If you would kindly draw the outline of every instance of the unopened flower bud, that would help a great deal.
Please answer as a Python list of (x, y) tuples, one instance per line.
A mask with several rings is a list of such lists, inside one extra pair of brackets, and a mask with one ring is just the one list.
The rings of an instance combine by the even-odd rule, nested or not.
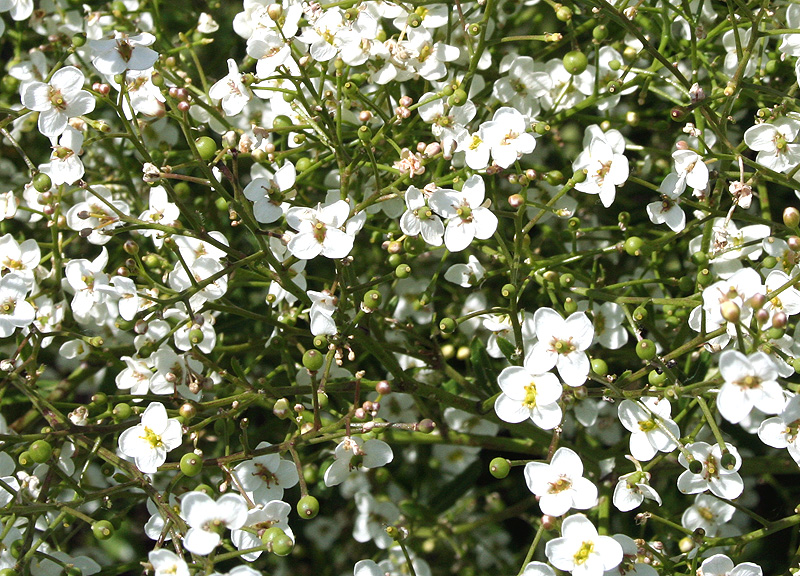
[(787, 315), (783, 311), (778, 311), (773, 314), (772, 320), (772, 327), (779, 329), (785, 329), (787, 325), (788, 319)]
[(783, 213), (783, 221), (785, 225), (791, 228), (797, 228), (800, 223), (800, 212), (797, 208), (793, 207), (787, 207)]
[(720, 307), (721, 314), (724, 319), (730, 322), (738, 322), (740, 318), (740, 308), (735, 302), (727, 300), (723, 302)]

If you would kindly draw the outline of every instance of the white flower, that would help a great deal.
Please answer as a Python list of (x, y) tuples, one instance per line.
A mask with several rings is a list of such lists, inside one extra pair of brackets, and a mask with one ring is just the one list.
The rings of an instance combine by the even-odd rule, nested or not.
[[(292, 462), (282, 459), (278, 453), (262, 454), (239, 464), (234, 468), (233, 472), (242, 487), (255, 502), (265, 504), (273, 500), (281, 500), (285, 490), (296, 485), (299, 479), (296, 467)], [(256, 446), (256, 450), (264, 449), (272, 445), (268, 442), (261, 442)]]
[(84, 201), (76, 203), (66, 214), (67, 225), (72, 229), (78, 231), (86, 230), (91, 231), (85, 237), (88, 242), (95, 245), (103, 245), (109, 242), (112, 236), (109, 232), (122, 224), (118, 212), (128, 216), (130, 212), (130, 207), (125, 201), (113, 199), (111, 190), (101, 185), (94, 185), (90, 190), (86, 190), (83, 195)]
[(574, 387), (580, 386), (585, 382), (590, 370), (590, 362), (585, 351), (592, 343), (594, 336), (594, 327), (584, 312), (574, 312), (565, 321), (560, 314), (551, 308), (539, 308), (534, 315), (535, 330), (539, 340), (532, 348), (525, 362), (537, 367), (538, 371), (545, 372), (556, 366), (563, 381), (567, 384)]
[(698, 572), (702, 576), (762, 576), (763, 572), (760, 566), (749, 562), (739, 564), (735, 566), (732, 560), (724, 554), (716, 554), (704, 560)]
[(0, 338), (6, 338), (12, 335), (16, 329), (28, 326), (34, 321), (36, 314), (34, 307), (25, 300), (29, 287), (26, 278), (17, 272), (12, 272), (0, 278)]
[(614, 506), (622, 512), (626, 512), (634, 509), (641, 505), (645, 499), (651, 499), (661, 505), (662, 501), (658, 493), (649, 485), (650, 475), (648, 472), (638, 471), (623, 475), (619, 479), (615, 488), (612, 499)]
[(524, 569), (520, 576), (555, 576), (554, 570), (548, 565), (542, 562), (535, 561), (527, 564)]
[(288, 249), (295, 257), (305, 260), (311, 259), (321, 254), (327, 258), (336, 259), (343, 258), (349, 254), (354, 244), (354, 237), (339, 228), (345, 225), (351, 207), (345, 200), (339, 200), (331, 204), (323, 206), (319, 203), (316, 208), (297, 207), (289, 209), (286, 215), (286, 222), (293, 228), (298, 231), (291, 239), (288, 244)]
[(680, 198), (684, 191), (686, 183), (685, 179), (674, 172), (670, 172), (659, 187), (661, 194), (661, 200), (656, 202), (649, 203), (645, 209), (651, 221), (655, 224), (661, 224), (666, 223), (673, 232), (680, 232), (685, 228), (686, 222), (686, 215), (679, 206)]
[(734, 499), (740, 495), (745, 487), (738, 470), (741, 465), (741, 458), (735, 447), (728, 443), (726, 447), (734, 459), (732, 467), (727, 468), (722, 465), (722, 451), (718, 444), (712, 446), (705, 442), (695, 442), (685, 447), (694, 460), (702, 465), (698, 473), (692, 473), (689, 462), (683, 451), (679, 456), (679, 463), (687, 469), (679, 476), (677, 484), (679, 491), (685, 494), (695, 494), (709, 490), (717, 497), (730, 500)]
[(211, 15), (205, 12), (201, 12), (198, 18), (196, 29), (199, 33), (204, 34), (211, 34), (215, 32), (219, 29), (219, 25)]
[(598, 194), (603, 206), (607, 208), (613, 203), (616, 193), (616, 187), (624, 184), (629, 175), (629, 168), (628, 159), (623, 155), (626, 145), (620, 132), (612, 129), (604, 133), (595, 125), (588, 127), (584, 139), (585, 148), (573, 163), (573, 170), (587, 170), (587, 176), (584, 181), (575, 185), (575, 189), (588, 194)]
[(336, 311), (337, 299), (327, 291), (319, 292), (308, 289), (307, 293), (312, 302), (311, 308), (309, 310), (309, 316), (310, 330), (314, 336), (321, 335), (334, 335), (338, 332), (333, 316)]
[(92, 40), (89, 45), (93, 54), (92, 63), (101, 74), (112, 76), (128, 70), (145, 70), (152, 67), (158, 58), (158, 53), (147, 47), (155, 43), (155, 36), (148, 33), (142, 33), (130, 37), (126, 32), (114, 31), (111, 37), (98, 40)]
[(409, 186), (405, 194), (407, 209), (400, 218), (400, 226), (403, 233), (409, 236), (416, 236), (421, 234), (426, 243), (435, 246), (441, 246), (444, 232), (444, 226), (439, 216), (435, 215), (427, 204), (425, 194), (414, 186)]
[(431, 196), (429, 204), (437, 214), (449, 219), (447, 225), (444, 236), (445, 247), (452, 252), (458, 252), (468, 247), (475, 238), (483, 240), (490, 238), (494, 233), (498, 224), (497, 217), (487, 208), (482, 206), (485, 196), (485, 185), (483, 179), (475, 173), (464, 184), (460, 193), (453, 190), (437, 189)]
[(42, 165), (42, 172), (46, 166), (53, 185), (71, 184), (83, 177), (85, 168), (79, 156), (84, 139), (83, 134), (70, 126), (67, 126), (60, 136), (58, 143), (53, 149), (49, 165)]
[(715, 497), (708, 494), (698, 494), (693, 505), (687, 508), (682, 515), (681, 525), (686, 528), (693, 531), (701, 528), (705, 531), (705, 535), (709, 537), (715, 537), (719, 535), (720, 529), (728, 525), (736, 509), (731, 505)]
[(189, 551), (195, 554), (206, 555), (212, 552), (221, 542), (221, 532), (225, 529), (237, 529), (243, 527), (247, 519), (247, 505), (242, 496), (233, 493), (225, 494), (215, 501), (209, 496), (202, 492), (191, 492), (182, 498), (180, 516), (185, 519), (190, 528), (183, 539), (183, 545)]
[(478, 284), (483, 278), (485, 273), (485, 269), (474, 255), (469, 255), (467, 264), (457, 264), (450, 266), (444, 275), (445, 279), (464, 288), (472, 287)]
[(134, 459), (138, 469), (145, 473), (155, 473), (160, 465), (164, 464), (168, 452), (180, 446), (182, 442), (182, 432), (181, 425), (176, 418), (168, 418), (165, 407), (161, 403), (153, 402), (147, 408), (142, 415), (140, 424), (126, 430), (119, 436), (119, 449), (125, 455)]
[(296, 170), (294, 164), (290, 161), (286, 161), (273, 175), (268, 173), (255, 178), (244, 188), (243, 193), (246, 198), (254, 202), (253, 211), (255, 219), (262, 223), (270, 223), (276, 221), (289, 210), (289, 205), (284, 201), (293, 195), (287, 193), (295, 185), (296, 177)]
[[(180, 214), (180, 210), (176, 204), (170, 202), (165, 188), (161, 186), (155, 186), (150, 188), (149, 197), (149, 208), (140, 214), (139, 219), (149, 223), (154, 223), (169, 226), (173, 225), (179, 218)], [(140, 230), (141, 234), (152, 239), (156, 248), (163, 247), (164, 233), (151, 229)]]
[(67, 127), (67, 122), (69, 118), (87, 114), (94, 110), (95, 100), (90, 93), (82, 89), (85, 79), (84, 74), (77, 68), (73, 66), (65, 66), (53, 74), (49, 82), (45, 83), (36, 81), (24, 85), (21, 97), (23, 105), (31, 110), (40, 112), (38, 123), (38, 129), (45, 137), (54, 138), (61, 134)]
[(251, 97), (251, 93), (242, 81), (242, 76), (234, 59), (228, 58), (227, 63), (229, 72), (226, 76), (222, 78), (210, 87), (208, 94), (211, 99), (220, 101), (223, 110), (226, 115), (230, 117), (239, 114), (247, 104)]
[(572, 572), (573, 576), (601, 576), (604, 571), (610, 570), (619, 565), (623, 558), (623, 551), (621, 545), (615, 540), (609, 536), (600, 536), (592, 523), (582, 514), (576, 514), (565, 519), (562, 525), (562, 536), (547, 542), (545, 550), (549, 562), (558, 569)]
[(366, 441), (356, 437), (347, 437), (335, 448), (335, 460), (325, 472), (324, 479), (326, 486), (334, 486), (343, 482), (353, 470), (359, 468), (370, 469), (383, 466), (393, 461), (393, 453), (391, 447), (386, 443), (380, 440), (372, 439)]
[(497, 415), (501, 420), (511, 423), (519, 423), (530, 418), (533, 423), (544, 430), (549, 430), (560, 424), (562, 417), (562, 410), (558, 403), (562, 393), (562, 387), (557, 377), (549, 372), (539, 373), (536, 364), (526, 361), (525, 367), (513, 366), (505, 368), (498, 377), (498, 383), (502, 392), (495, 401), (494, 408)]
[(793, 459), (800, 467), (800, 436), (798, 432), (798, 422), (800, 422), (800, 395), (791, 398), (778, 416), (766, 419), (760, 426), (758, 430), (758, 435), (762, 442), (775, 448), (786, 448)]
[(750, 149), (759, 152), (755, 160), (763, 166), (778, 172), (787, 172), (800, 162), (800, 144), (794, 143), (800, 129), (800, 122), (794, 118), (782, 117), (775, 120), (773, 124), (765, 123), (754, 125), (744, 133), (744, 141)]
[(115, 380), (117, 387), (121, 390), (130, 390), (130, 394), (135, 395), (143, 395), (148, 394), (152, 372), (148, 361), (128, 356), (122, 356), (121, 360), (125, 362), (126, 368), (117, 374)]
[(615, 350), (621, 347), (627, 343), (629, 337), (628, 333), (623, 324), (626, 320), (625, 314), (622, 306), (613, 302), (606, 302), (602, 304), (595, 303), (592, 309), (593, 323), (595, 334), (595, 341), (604, 347), (610, 349)]
[(745, 419), (754, 407), (767, 414), (777, 414), (783, 409), (785, 402), (782, 388), (777, 381), (778, 374), (776, 365), (769, 355), (760, 351), (747, 356), (737, 351), (726, 350), (719, 356), (719, 370), (725, 381), (717, 396), (717, 406), (721, 415), (734, 425)]
[(624, 427), (631, 432), (630, 443), (630, 453), (638, 461), (650, 461), (659, 451), (666, 452), (672, 452), (678, 445), (676, 440), (680, 435), (679, 426), (670, 418), (671, 406), (668, 400), (646, 397), (637, 402), (625, 399), (621, 402), (618, 409), (619, 418)]
[[(269, 501), (263, 506), (259, 506), (248, 511), (244, 527), (251, 527), (260, 532), (271, 527), (277, 527), (281, 529), (294, 541), (294, 535), (288, 525), (288, 516), (292, 507), (286, 502), (277, 499)], [(238, 550), (242, 550), (262, 546), (262, 541), (258, 534), (243, 530), (233, 529), (231, 533), (231, 541)], [(262, 555), (262, 551), (256, 551), (241, 555), (242, 559), (248, 562), (252, 562)]]
[(523, 155), (533, 152), (536, 142), (532, 134), (526, 132), (527, 122), (524, 116), (514, 108), (508, 107), (501, 107), (495, 113), (491, 121), (485, 123), (481, 126), (482, 137), (489, 145), (492, 157), (495, 163), (502, 168), (508, 168)]
[(524, 474), (527, 486), (539, 499), (539, 505), (542, 513), (554, 516), (561, 516), (573, 508), (584, 510), (596, 505), (598, 492), (596, 486), (589, 480), (583, 477), (583, 465), (579, 456), (569, 448), (561, 447), (554, 454), (549, 464), (540, 462), (530, 462), (525, 465)]
[(781, 292), (766, 302), (764, 308), (770, 312), (770, 319), (777, 312), (784, 312), (788, 317), (800, 313), (800, 292), (793, 286), (793, 282), (789, 275), (780, 270), (772, 270), (767, 277), (765, 281), (765, 292), (770, 293), (787, 285)]
[(675, 172), (687, 185), (696, 190), (704, 190), (707, 188), (709, 179), (709, 171), (707, 166), (700, 155), (691, 150), (678, 150), (672, 153), (674, 164)]
[(148, 556), (148, 560), (153, 567), (154, 571), (154, 576), (190, 576), (190, 572), (187, 563), (174, 553), (165, 549), (160, 549), (149, 552)]
[(368, 492), (362, 491), (356, 493), (354, 497), (358, 511), (353, 528), (353, 538), (358, 542), (364, 543), (373, 540), (378, 548), (386, 549), (393, 545), (394, 541), (387, 533), (385, 527), (397, 523), (400, 518), (400, 511), (396, 505), (386, 500), (377, 500)]

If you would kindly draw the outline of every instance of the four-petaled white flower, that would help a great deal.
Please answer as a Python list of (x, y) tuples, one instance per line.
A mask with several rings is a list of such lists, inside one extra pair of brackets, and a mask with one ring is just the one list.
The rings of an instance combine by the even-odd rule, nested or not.
[(148, 562), (152, 565), (154, 572), (154, 576), (190, 576), (190, 572), (187, 563), (172, 551), (165, 549), (159, 549), (148, 552)]
[(393, 460), (393, 453), (391, 447), (386, 443), (380, 440), (372, 439), (366, 441), (356, 437), (347, 437), (335, 448), (335, 460), (325, 472), (324, 479), (326, 486), (335, 486), (343, 482), (350, 474), (354, 470), (359, 468), (370, 469), (384, 466)]
[(34, 81), (24, 85), (21, 97), (22, 104), (31, 110), (39, 112), (38, 128), (42, 135), (52, 139), (60, 135), (67, 127), (68, 119), (90, 113), (94, 110), (95, 100), (90, 93), (82, 89), (85, 79), (84, 74), (77, 68), (73, 66), (65, 66), (53, 74), (48, 83)]
[(22, 328), (30, 325), (36, 317), (36, 312), (33, 306), (25, 299), (29, 289), (27, 280), (23, 275), (16, 272), (12, 272), (0, 278), (0, 338), (5, 338), (11, 336), (17, 328)]
[(619, 565), (623, 558), (623, 551), (621, 545), (610, 536), (600, 536), (592, 523), (582, 514), (576, 514), (565, 519), (562, 525), (562, 536), (546, 543), (545, 553), (550, 563), (558, 569), (572, 572), (573, 576), (600, 576), (606, 571), (611, 570)]
[(350, 206), (345, 200), (340, 200), (325, 206), (318, 204), (316, 208), (298, 207), (289, 209), (286, 215), (286, 222), (298, 232), (288, 241), (288, 249), (297, 258), (307, 260), (314, 258), (321, 254), (328, 258), (334, 259), (343, 258), (349, 254), (354, 244), (354, 237), (339, 228), (346, 224), (350, 210)]
[[(272, 500), (281, 500), (285, 490), (296, 485), (299, 479), (296, 467), (292, 462), (282, 459), (278, 453), (270, 453), (261, 455), (241, 463), (234, 468), (233, 473), (242, 487), (255, 503), (265, 504)], [(256, 447), (257, 451), (271, 446), (270, 442), (261, 442)]]
[(562, 410), (558, 403), (562, 393), (562, 387), (557, 377), (549, 372), (540, 373), (537, 366), (527, 361), (525, 367), (513, 366), (505, 368), (498, 377), (498, 384), (502, 391), (495, 401), (494, 407), (498, 417), (505, 422), (516, 423), (529, 419), (539, 427), (545, 430), (550, 430), (560, 424), (562, 417)]
[(632, 510), (640, 506), (645, 499), (650, 499), (661, 505), (662, 502), (659, 493), (649, 485), (650, 475), (649, 473), (639, 470), (620, 476), (614, 491), (612, 501), (615, 507), (619, 510), (625, 512)]
[(619, 131), (613, 129), (603, 133), (597, 125), (588, 127), (584, 138), (584, 149), (572, 165), (574, 170), (587, 170), (587, 176), (585, 180), (575, 185), (575, 189), (588, 194), (598, 194), (603, 206), (607, 208), (613, 203), (616, 193), (616, 187), (625, 183), (629, 175), (629, 165), (628, 160), (623, 154), (626, 147), (624, 139)]
[(112, 76), (128, 70), (145, 70), (152, 67), (158, 58), (158, 53), (147, 47), (155, 43), (155, 36), (148, 33), (141, 33), (131, 37), (126, 32), (114, 31), (110, 38), (105, 38), (91, 41), (90, 46), (93, 55), (92, 62), (96, 69), (102, 74)]
[(584, 510), (596, 505), (598, 492), (596, 486), (589, 480), (583, 477), (583, 464), (579, 455), (569, 448), (561, 447), (554, 454), (549, 464), (540, 462), (530, 462), (525, 465), (524, 474), (527, 486), (539, 499), (539, 505), (542, 513), (554, 516), (561, 516), (573, 508)]
[(800, 425), (800, 394), (791, 398), (778, 416), (766, 419), (760, 426), (758, 430), (758, 435), (762, 442), (775, 448), (786, 448), (793, 459), (800, 467), (800, 434), (798, 434), (798, 425)]
[(256, 221), (263, 223), (270, 223), (276, 221), (289, 210), (289, 205), (284, 201), (291, 197), (292, 193), (288, 193), (294, 185), (296, 180), (296, 170), (293, 162), (287, 161), (273, 174), (267, 173), (254, 179), (244, 188), (243, 193), (246, 198), (254, 202), (253, 211)]
[(405, 194), (407, 209), (400, 218), (400, 226), (403, 233), (409, 236), (416, 236), (421, 234), (426, 243), (435, 246), (441, 246), (443, 235), (445, 231), (444, 225), (438, 215), (434, 214), (426, 202), (426, 193), (413, 186), (409, 186)]
[(759, 152), (755, 160), (763, 166), (778, 172), (787, 172), (800, 163), (800, 144), (794, 143), (800, 131), (800, 121), (794, 118), (782, 117), (775, 120), (773, 124), (765, 123), (754, 125), (744, 133), (744, 141), (750, 149)]
[(717, 406), (721, 415), (734, 425), (745, 419), (754, 407), (767, 414), (777, 414), (782, 410), (785, 403), (782, 387), (777, 383), (778, 371), (774, 361), (767, 353), (759, 351), (747, 356), (738, 351), (728, 350), (722, 352), (719, 358), (719, 370), (725, 381), (717, 395)]
[(762, 568), (756, 564), (748, 562), (739, 564), (734, 566), (733, 562), (728, 556), (721, 554), (716, 554), (704, 560), (698, 572), (702, 576), (763, 576)]
[(626, 399), (621, 402), (618, 409), (619, 418), (624, 427), (631, 433), (630, 442), (630, 453), (638, 461), (650, 461), (659, 451), (666, 452), (671, 452), (678, 447), (677, 439), (680, 435), (679, 426), (670, 418), (671, 412), (671, 406), (668, 400), (647, 397), (636, 402)]
[[(717, 497), (730, 500), (737, 498), (742, 493), (744, 486), (741, 476), (737, 473), (742, 461), (736, 448), (730, 444), (726, 444), (727, 451), (734, 460), (726, 467), (723, 462), (723, 455), (722, 450), (718, 444), (712, 446), (705, 442), (696, 442), (685, 446), (686, 450), (692, 458), (692, 464), (683, 452), (679, 455), (679, 463), (687, 469), (679, 476), (677, 484), (679, 491), (685, 494), (695, 494), (709, 490)], [(691, 470), (696, 466), (694, 462), (699, 462), (697, 474)]]
[(202, 492), (191, 492), (182, 498), (180, 516), (185, 519), (190, 528), (183, 539), (183, 545), (189, 551), (195, 554), (206, 555), (212, 552), (221, 542), (221, 532), (227, 528), (233, 530), (243, 527), (247, 519), (248, 506), (240, 494), (225, 494), (215, 501), (209, 496)]
[(176, 418), (168, 418), (166, 410), (163, 404), (154, 401), (147, 408), (142, 415), (140, 424), (126, 430), (119, 436), (119, 449), (124, 455), (133, 458), (138, 469), (145, 473), (155, 473), (158, 467), (165, 463), (168, 452), (180, 446), (182, 442), (182, 432), (181, 425)]
[(227, 62), (229, 72), (226, 76), (222, 78), (209, 88), (209, 97), (213, 100), (219, 100), (225, 114), (230, 117), (239, 114), (247, 104), (251, 97), (250, 92), (242, 80), (242, 76), (234, 59), (230, 58)]
[(485, 196), (485, 185), (482, 177), (474, 173), (464, 184), (461, 192), (444, 189), (438, 189), (430, 196), (429, 205), (435, 212), (448, 220), (444, 235), (445, 246), (452, 252), (458, 252), (468, 247), (475, 238), (483, 240), (490, 238), (494, 233), (498, 224), (497, 217), (486, 207), (482, 206)]
[(551, 308), (539, 308), (534, 315), (534, 324), (538, 341), (531, 349), (526, 362), (541, 372), (545, 372), (556, 366), (563, 381), (567, 384), (574, 387), (583, 385), (590, 371), (590, 363), (585, 350), (591, 345), (594, 338), (594, 328), (587, 315), (582, 312), (575, 312), (565, 320), (560, 314)]

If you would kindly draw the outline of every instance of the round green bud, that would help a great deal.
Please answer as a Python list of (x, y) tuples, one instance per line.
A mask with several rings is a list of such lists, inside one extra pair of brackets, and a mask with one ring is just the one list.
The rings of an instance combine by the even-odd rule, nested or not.
[(577, 311), (578, 305), (576, 301), (570, 297), (567, 297), (564, 302), (564, 309), (567, 314), (572, 314)]
[(600, 24), (594, 28), (592, 33), (594, 40), (600, 42), (604, 40), (608, 37), (609, 33), (607, 26)]
[(33, 178), (33, 186), (35, 190), (41, 193), (47, 192), (51, 189), (52, 185), (52, 181), (49, 175), (42, 172), (38, 172)]
[(608, 365), (604, 360), (599, 358), (591, 359), (591, 368), (594, 373), (602, 377), (608, 375)]
[(114, 527), (110, 521), (106, 520), (101, 520), (92, 524), (92, 532), (96, 539), (101, 540), (106, 540), (112, 537), (114, 533)]
[(493, 459), (490, 463), (489, 470), (492, 476), (499, 479), (502, 479), (507, 477), (510, 471), (510, 464), (508, 460), (504, 458), (498, 457)]
[(697, 278), (697, 282), (699, 286), (705, 287), (709, 285), (713, 282), (713, 276), (708, 268), (703, 268), (698, 271)]
[(647, 309), (643, 306), (639, 306), (633, 310), (633, 317), (636, 322), (641, 322), (647, 319), (648, 315)]
[(188, 337), (191, 344), (196, 345), (203, 342), (204, 337), (203, 333), (201, 329), (196, 328), (189, 331)]
[(315, 349), (309, 349), (303, 354), (302, 361), (303, 366), (310, 371), (315, 372), (321, 369), (324, 363), (324, 355), (319, 351)]
[(619, 92), (622, 88), (622, 86), (620, 82), (616, 80), (612, 80), (606, 85), (606, 89), (608, 93), (614, 94)]
[(467, 33), (472, 36), (477, 36), (479, 35), (481, 31), (481, 27), (479, 23), (471, 23), (467, 28)]
[(319, 509), (319, 501), (314, 496), (306, 495), (299, 500), (296, 506), (297, 512), (300, 517), (307, 520), (312, 519), (317, 516)]
[(575, 279), (574, 275), (570, 273), (567, 273), (560, 276), (559, 280), (562, 288), (569, 288), (575, 284)]
[(115, 421), (121, 422), (129, 418), (132, 414), (132, 410), (129, 404), (124, 403), (120, 403), (115, 405), (112, 411), (112, 415)]
[(188, 477), (194, 477), (200, 474), (203, 468), (203, 459), (193, 452), (190, 452), (183, 455), (180, 460), (180, 469), (183, 474)]
[(643, 360), (652, 360), (656, 355), (656, 347), (655, 343), (651, 340), (647, 339), (643, 339), (637, 343), (636, 348), (636, 353), (639, 358)]
[(290, 117), (282, 114), (275, 117), (273, 121), (273, 130), (282, 130), (294, 128), (294, 124)]
[(217, 152), (217, 144), (211, 137), (205, 136), (201, 136), (195, 140), (195, 145), (200, 156), (203, 160), (207, 162), (214, 158)]
[(514, 285), (509, 283), (504, 285), (501, 289), (501, 295), (505, 298), (513, 298), (517, 291)]
[(308, 484), (315, 484), (319, 479), (319, 466), (313, 463), (309, 463), (303, 467), (303, 477), (307, 485)]
[(632, 256), (641, 256), (641, 249), (644, 244), (644, 242), (640, 237), (636, 236), (630, 236), (625, 242), (623, 246), (626, 253)]
[(703, 467), (702, 463), (698, 460), (692, 460), (689, 464), (689, 471), (694, 474), (698, 474), (702, 472), (703, 468)]
[(439, 327), (442, 333), (447, 334), (452, 334), (457, 329), (457, 324), (454, 319), (449, 317), (446, 317), (441, 319), (439, 323)]
[(774, 268), (777, 264), (778, 262), (776, 257), (772, 256), (767, 256), (762, 259), (761, 263), (764, 268), (769, 269)]
[(792, 228), (797, 228), (800, 223), (800, 210), (794, 207), (788, 207), (784, 209), (783, 216), (783, 221), (786, 226)]
[(573, 13), (569, 7), (565, 6), (559, 6), (556, 11), (556, 17), (559, 21), (566, 22), (570, 21), (572, 19)]
[(564, 181), (564, 177), (563, 173), (557, 170), (553, 170), (545, 174), (544, 178), (547, 183), (551, 185), (556, 186), (561, 185)]
[(689, 276), (682, 276), (679, 280), (678, 284), (679, 288), (682, 292), (687, 293), (692, 292), (694, 288), (694, 283), (693, 279)]
[(273, 539), (272, 544), (272, 552), (278, 556), (286, 556), (290, 554), (293, 548), (293, 541), (285, 533), (281, 536), (277, 536)]
[(670, 117), (673, 121), (678, 122), (682, 122), (688, 117), (689, 113), (687, 109), (683, 107), (677, 106), (670, 109)]
[(574, 172), (572, 176), (572, 181), (576, 183), (582, 183), (586, 180), (587, 176), (587, 169), (579, 169)]
[(468, 97), (467, 93), (463, 89), (459, 88), (454, 90), (448, 101), (452, 106), (461, 106), (467, 101)]
[(274, 542), (277, 537), (285, 536), (285, 532), (280, 528), (276, 526), (274, 526), (267, 529), (263, 532), (261, 536), (261, 540), (263, 544), (270, 544)]
[(358, 128), (357, 133), (358, 137), (362, 142), (367, 143), (371, 141), (372, 136), (372, 132), (368, 125), (363, 125)]
[(722, 456), (720, 462), (723, 468), (727, 470), (733, 470), (736, 465), (736, 459), (734, 455), (729, 452), (725, 452)]
[(18, 459), (18, 463), (23, 467), (27, 467), (33, 465), (34, 461), (29, 451), (25, 450), (19, 454)]
[(24, 541), (21, 539), (17, 539), (12, 542), (10, 547), (10, 551), (12, 558), (19, 559), (23, 552)]
[(584, 72), (588, 66), (588, 60), (585, 54), (576, 50), (568, 52), (564, 57), (562, 61), (565, 68), (571, 75), (578, 75)]
[(365, 294), (362, 301), (365, 307), (371, 310), (377, 309), (381, 303), (382, 297), (380, 291), (376, 290), (368, 290)]
[(0, 570), (0, 576), (18, 576), (18, 572), (10, 568), (8, 568)]
[(312, 164), (312, 160), (306, 156), (299, 158), (295, 164), (295, 167), (298, 172), (305, 172), (310, 168)]
[(87, 40), (87, 37), (85, 33), (77, 33), (72, 36), (72, 45), (77, 48), (81, 47), (85, 45)]
[(704, 267), (708, 264), (709, 260), (708, 256), (705, 252), (701, 251), (697, 251), (692, 254), (691, 257), (692, 262), (698, 266)]
[(212, 487), (207, 484), (199, 484), (199, 485), (195, 487), (194, 491), (201, 492), (208, 495), (213, 497), (214, 495), (214, 491)]
[(314, 337), (313, 343), (314, 347), (320, 350), (327, 349), (328, 345), (328, 339), (326, 335), (319, 335)]
[(416, 28), (421, 25), (423, 20), (421, 16), (415, 12), (411, 12), (408, 16), (406, 22), (408, 26), (412, 28)]
[(400, 279), (404, 279), (409, 277), (411, 273), (411, 267), (407, 264), (403, 263), (396, 267), (395, 272), (395, 276)]
[(766, 332), (767, 337), (770, 339), (777, 340), (783, 337), (785, 330), (781, 328), (771, 327)]
[(39, 463), (45, 463), (51, 458), (53, 450), (49, 442), (45, 440), (37, 440), (33, 442), (28, 450), (34, 462)]
[(667, 378), (667, 374), (664, 372), (660, 372), (656, 370), (651, 370), (648, 376), (648, 381), (650, 385), (657, 386), (663, 385)]
[(388, 262), (391, 267), (395, 267), (395, 268), (400, 265), (403, 261), (403, 257), (399, 254), (390, 254), (388, 258)]

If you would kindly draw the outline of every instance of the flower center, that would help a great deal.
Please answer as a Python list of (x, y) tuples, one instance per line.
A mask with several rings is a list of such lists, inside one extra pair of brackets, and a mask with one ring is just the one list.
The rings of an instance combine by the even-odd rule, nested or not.
[(457, 215), (464, 221), (472, 221), (472, 208), (464, 202), (456, 211)]
[(714, 519), (714, 515), (708, 507), (699, 507), (698, 510), (699, 515), (703, 518), (708, 521), (710, 521)]
[(126, 40), (118, 40), (116, 48), (117, 51), (125, 62), (129, 62), (132, 56), (133, 48)]
[(750, 389), (758, 388), (762, 381), (758, 376), (749, 375), (744, 378), (736, 382), (736, 384), (743, 388)]
[(474, 150), (478, 148), (482, 143), (483, 142), (481, 138), (476, 134), (472, 134), (472, 140), (469, 146), (470, 150)]
[(55, 89), (51, 87), (49, 95), (49, 99), (54, 108), (62, 111), (66, 109), (67, 104), (60, 90)]
[(648, 432), (654, 430), (657, 426), (653, 418), (648, 420), (639, 421), (638, 423), (641, 431)]
[(279, 483), (277, 476), (262, 464), (256, 462), (255, 466), (257, 471), (252, 474), (253, 476), (257, 476), (266, 484), (268, 488), (272, 486), (273, 482), (276, 487)]
[(571, 488), (572, 484), (571, 480), (565, 476), (563, 474), (559, 479), (554, 482), (549, 483), (550, 488), (549, 491), (550, 494), (554, 494), (562, 492)]
[(587, 561), (589, 557), (594, 551), (594, 546), (593, 542), (583, 542), (579, 550), (575, 553), (574, 557), (574, 561), (575, 565), (581, 565)]
[(522, 403), (525, 407), (531, 410), (535, 408), (537, 404), (536, 397), (537, 396), (536, 387), (535, 383), (532, 381), (529, 385), (525, 386), (525, 396)]
[(551, 350), (559, 354), (567, 355), (577, 350), (576, 346), (572, 342), (572, 340), (565, 340), (553, 339), (551, 346)]
[(151, 448), (156, 449), (163, 447), (163, 443), (160, 435), (156, 434), (153, 430), (146, 426), (144, 428), (144, 435), (139, 437), (145, 440), (150, 444)]
[(314, 224), (314, 228), (313, 235), (317, 242), (322, 243), (324, 242), (326, 235), (326, 225), (322, 222), (318, 221)]

